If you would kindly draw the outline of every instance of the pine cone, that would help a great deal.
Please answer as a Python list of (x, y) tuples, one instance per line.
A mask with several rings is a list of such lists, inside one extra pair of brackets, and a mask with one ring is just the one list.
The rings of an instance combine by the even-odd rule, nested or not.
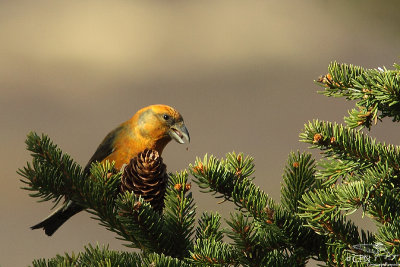
[(136, 196), (141, 196), (144, 200), (149, 202), (154, 209), (161, 212), (164, 206), (164, 197), (166, 189), (168, 176), (166, 172), (166, 166), (163, 162), (157, 151), (148, 149), (146, 149), (137, 155), (137, 157), (133, 158), (130, 162), (124, 169), (121, 181), (121, 192), (129, 191), (133, 191)]

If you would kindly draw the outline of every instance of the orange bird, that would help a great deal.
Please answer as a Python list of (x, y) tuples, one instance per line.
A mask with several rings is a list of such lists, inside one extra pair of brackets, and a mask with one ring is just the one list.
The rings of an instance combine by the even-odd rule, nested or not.
[[(105, 162), (106, 160), (115, 162), (115, 168), (120, 169), (139, 153), (146, 149), (151, 149), (155, 150), (161, 155), (163, 150), (168, 143), (173, 139), (182, 145), (186, 141), (190, 142), (190, 138), (189, 133), (179, 112), (170, 106), (164, 105), (151, 105), (140, 110), (130, 119), (120, 125), (106, 136), (93, 155), (87, 164), (84, 170), (85, 175), (89, 175), (92, 162)], [(31, 227), (31, 229), (38, 229), (43, 228), (47, 236), (50, 236), (65, 222), (71, 217), (84, 209), (73, 201), (69, 201), (56, 210), (45, 219), (39, 223)]]

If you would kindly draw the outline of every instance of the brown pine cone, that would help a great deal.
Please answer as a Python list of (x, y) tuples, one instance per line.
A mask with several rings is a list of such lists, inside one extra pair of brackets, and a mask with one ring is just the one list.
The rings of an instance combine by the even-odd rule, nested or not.
[(145, 149), (144, 151), (138, 154), (135, 158), (131, 159), (130, 163), (125, 167), (121, 180), (121, 192), (129, 191), (129, 192), (133, 191), (136, 196), (141, 196), (144, 200), (149, 202), (154, 209), (161, 212), (164, 206), (164, 197), (166, 189), (168, 176), (166, 172), (166, 166), (163, 162), (157, 151), (148, 149)]

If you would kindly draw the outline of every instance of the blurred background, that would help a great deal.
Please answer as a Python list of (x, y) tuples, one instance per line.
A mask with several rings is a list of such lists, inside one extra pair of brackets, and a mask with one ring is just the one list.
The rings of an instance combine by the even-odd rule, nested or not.
[[(256, 165), (255, 182), (273, 198), (279, 202), (282, 171), (290, 151), (307, 150), (307, 146), (298, 142), (298, 135), (305, 123), (315, 118), (341, 122), (353, 104), (342, 100), (327, 98), (316, 93), (320, 88), (312, 82), (326, 72), (328, 64), (333, 60), (374, 68), (381, 66), (392, 67), (393, 63), (399, 63), (400, 19), (398, 13), (399, 1), (197, 1), (36, 1), (17, 1), (1, 0), (0, 5), (0, 142), (1, 147), (0, 242), (0, 266), (28, 266), (33, 259), (54, 257), (58, 253), (81, 251), (88, 243), (109, 244), (112, 249), (126, 249), (114, 234), (101, 227), (84, 212), (74, 216), (51, 237), (47, 237), (41, 230), (32, 231), (28, 228), (48, 215), (52, 203), (36, 203), (21, 186), (16, 170), (31, 160), (24, 143), (26, 135), (31, 130), (48, 134), (57, 145), (84, 166), (105, 135), (120, 123), (128, 119), (139, 109), (150, 104), (161, 103), (175, 106), (183, 115), (192, 139), (189, 146), (170, 143), (162, 156), (170, 171), (182, 170), (206, 153), (222, 157), (229, 151), (243, 152), (254, 157)], [(226, 218), (233, 207), (228, 203), (218, 204), (218, 200), (207, 194), (201, 194), (194, 185), (193, 190), (198, 214), (205, 210), (220, 211)], [(386, 120), (369, 133), (378, 139), (397, 144), (399, 135), (397, 126)], [(359, 216), (356, 220), (359, 225), (371, 229), (373, 224)]]

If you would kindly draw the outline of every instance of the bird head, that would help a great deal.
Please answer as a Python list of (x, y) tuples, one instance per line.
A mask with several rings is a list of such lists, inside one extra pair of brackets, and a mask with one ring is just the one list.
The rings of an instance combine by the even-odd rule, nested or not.
[(178, 111), (171, 107), (166, 105), (152, 105), (139, 110), (135, 116), (136, 118), (136, 123), (135, 127), (138, 132), (143, 138), (147, 138), (149, 140), (154, 140), (164, 146), (171, 140), (174, 140), (179, 143), (182, 144), (186, 142), (190, 142), (190, 136), (188, 131), (184, 123), (183, 119), (181, 115)]

